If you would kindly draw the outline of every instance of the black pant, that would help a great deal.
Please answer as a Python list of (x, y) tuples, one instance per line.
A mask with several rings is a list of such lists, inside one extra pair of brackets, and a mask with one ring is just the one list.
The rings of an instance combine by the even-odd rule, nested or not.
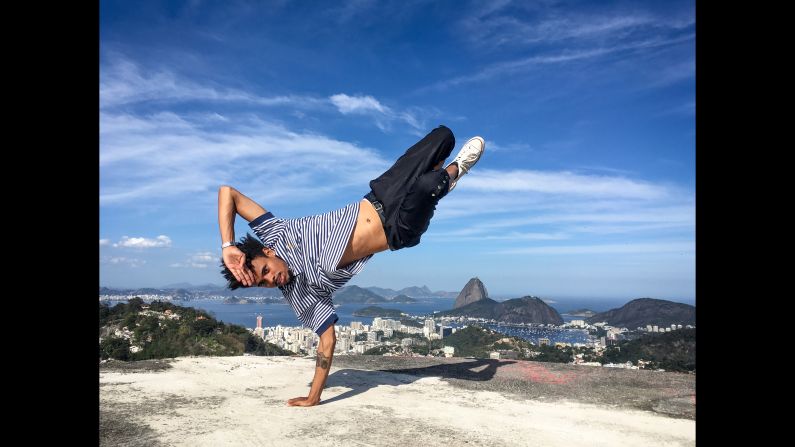
[(383, 174), (369, 183), (372, 192), (366, 196), (370, 199), (374, 196), (383, 206), (384, 227), (390, 249), (396, 250), (417, 245), (420, 241), (421, 236), (427, 229), (438, 201), (448, 193), (450, 179), (446, 169), (433, 170), (434, 166), (449, 156), (455, 145), (455, 139), (451, 130), (443, 125), (435, 129), (411, 147)]

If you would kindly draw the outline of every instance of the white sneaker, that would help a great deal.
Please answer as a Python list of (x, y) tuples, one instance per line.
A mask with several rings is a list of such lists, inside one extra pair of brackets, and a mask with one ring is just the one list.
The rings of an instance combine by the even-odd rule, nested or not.
[(454, 159), (448, 166), (454, 163), (457, 163), (459, 173), (455, 179), (451, 179), (449, 191), (453, 190), (457, 183), (477, 162), (480, 158), (485, 148), (485, 140), (479, 136), (475, 136), (467, 141)]

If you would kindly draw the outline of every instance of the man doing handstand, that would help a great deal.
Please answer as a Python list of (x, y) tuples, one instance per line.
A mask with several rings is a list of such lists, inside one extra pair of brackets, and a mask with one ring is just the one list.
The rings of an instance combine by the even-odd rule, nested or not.
[[(371, 191), (360, 201), (328, 213), (293, 219), (280, 219), (232, 187), (223, 185), (219, 190), (218, 214), (222, 245), (222, 271), (230, 289), (253, 286), (278, 287), (300, 321), (319, 335), (315, 374), (308, 396), (289, 399), (288, 406), (312, 406), (318, 404), (328, 375), (336, 342), (334, 324), (338, 319), (331, 299), (332, 294), (362, 270), (373, 254), (389, 249), (396, 250), (417, 245), (428, 227), (436, 206), (479, 159), (485, 147), (484, 139), (476, 136), (467, 141), (452, 162), (442, 169), (443, 163), (455, 146), (454, 135), (446, 126), (439, 126), (407, 150), (390, 169), (369, 183)], [(234, 223), (236, 213), (246, 219), (259, 240), (248, 234), (235, 244)]]

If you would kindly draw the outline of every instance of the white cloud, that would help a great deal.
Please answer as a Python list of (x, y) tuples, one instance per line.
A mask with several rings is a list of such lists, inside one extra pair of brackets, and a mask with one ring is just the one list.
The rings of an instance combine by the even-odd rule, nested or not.
[(205, 269), (220, 262), (220, 256), (208, 251), (202, 251), (204, 252), (199, 252), (189, 255), (187, 260), (184, 262), (170, 264), (170, 267), (177, 268), (188, 268)]
[(495, 142), (497, 141), (489, 140), (486, 142), (486, 146), (489, 153), (496, 152), (531, 152), (532, 150), (531, 146), (526, 143), (516, 143), (502, 144)]
[(345, 24), (355, 19), (358, 21), (361, 20), (366, 20), (371, 16), (370, 11), (379, 4), (373, 0), (350, 0), (342, 3), (344, 4), (338, 8), (333, 8), (329, 16), (334, 18), (339, 24)]
[[(421, 118), (439, 114), (433, 107), (411, 108), (401, 111), (395, 111), (384, 105), (372, 96), (351, 96), (341, 93), (327, 98), (304, 95), (291, 95), (263, 96), (245, 91), (207, 84), (202, 84), (179, 75), (168, 69), (146, 67), (144, 69), (134, 62), (118, 54), (112, 54), (105, 58), (109, 61), (101, 66), (100, 75), (100, 109), (107, 112), (123, 106), (148, 102), (164, 105), (188, 101), (217, 103), (221, 102), (246, 104), (269, 107), (289, 107), (295, 109), (322, 111), (331, 110), (331, 106), (344, 115), (354, 114), (373, 116), (376, 125), (383, 131), (390, 130), (393, 122), (398, 121), (404, 122), (414, 130), (426, 128)], [(182, 125), (179, 116), (164, 111), (159, 117), (165, 119), (163, 124)], [(230, 118), (212, 111), (208, 116), (208, 121), (227, 122)], [(300, 110), (293, 110), (292, 115), (302, 117), (307, 116)]]
[(667, 192), (665, 188), (646, 182), (617, 177), (575, 174), (571, 172), (550, 172), (523, 170), (504, 171), (483, 169), (461, 182), (461, 186), (469, 190), (489, 192), (500, 192), (513, 193), (518, 192), (567, 195), (572, 196), (647, 199), (654, 199), (666, 197)]
[(479, 241), (510, 241), (533, 240), (562, 240), (569, 239), (571, 235), (561, 232), (548, 233), (540, 232), (531, 232), (511, 231), (509, 232), (497, 231), (493, 228), (488, 228), (476, 225), (461, 229), (449, 231), (432, 232), (430, 237), (434, 240)]
[(112, 245), (115, 247), (138, 248), (142, 249), (151, 248), (170, 247), (172, 243), (171, 239), (165, 235), (160, 235), (153, 239), (142, 237), (133, 237), (123, 236), (119, 242)]
[(265, 106), (285, 106), (312, 108), (324, 107), (325, 99), (308, 96), (287, 95), (264, 97), (240, 90), (200, 84), (179, 75), (170, 70), (147, 67), (143, 69), (134, 62), (118, 54), (111, 54), (105, 58), (108, 62), (102, 65), (100, 71), (100, 107), (106, 109), (123, 105), (145, 102), (157, 102), (162, 103), (188, 101), (239, 102)]
[(595, 48), (597, 49), (577, 50), (566, 50), (557, 54), (539, 55), (496, 63), (489, 64), (486, 68), (481, 69), (472, 74), (455, 77), (438, 82), (430, 86), (419, 89), (418, 92), (436, 89), (443, 89), (452, 86), (487, 80), (540, 66), (558, 64), (581, 60), (588, 59), (604, 55), (616, 51), (616, 49), (606, 48)]
[(635, 254), (668, 253), (693, 254), (695, 251), (695, 243), (691, 241), (673, 241), (675, 242), (643, 243), (605, 244), (566, 246), (550, 246), (515, 248), (495, 251), (494, 254), (523, 254), (546, 255), (573, 255), (596, 254)]
[[(199, 209), (213, 209), (219, 185), (230, 184), (269, 209), (280, 204), (327, 203), (354, 191), (362, 195), (368, 181), (387, 169), (393, 160), (383, 159), (376, 150), (306, 131), (298, 132), (251, 114), (207, 111), (192, 114), (163, 111), (142, 115), (111, 107), (100, 111), (100, 203), (103, 207), (120, 205), (147, 211), (165, 209), (177, 220)], [(694, 209), (691, 195), (665, 185), (622, 176), (607, 167), (608, 175), (583, 174), (565, 171), (499, 170), (476, 169), (459, 184), (456, 191), (441, 202), (427, 239), (448, 240), (452, 237), (493, 242), (496, 249), (513, 242), (567, 240), (580, 243), (582, 235), (687, 230), (694, 227)], [(341, 93), (313, 102), (346, 115), (370, 116), (383, 130), (399, 119), (416, 128), (422, 125), (421, 110), (396, 111), (372, 96), (352, 96)], [(171, 267), (204, 268), (217, 264), (210, 252), (201, 252)], [(144, 248), (166, 243), (156, 239), (126, 238), (113, 246)], [(489, 140), (488, 145), (495, 152), (532, 150), (526, 143), (499, 144)], [(203, 90), (160, 92), (186, 98)], [(472, 216), (490, 216), (486, 221)]]
[(484, 169), (475, 170), (462, 180), (458, 187), (439, 204), (427, 239), (443, 241), (460, 240), (508, 245), (533, 240), (563, 240), (578, 241), (622, 235), (632, 238), (653, 236), (690, 237), (695, 226), (695, 207), (692, 193), (681, 188), (659, 183), (637, 180), (615, 175), (585, 175), (568, 172), (552, 172), (517, 170), (504, 172)]
[(210, 264), (202, 263), (187, 262), (185, 263), (174, 263), (170, 264), (170, 267), (177, 268), (193, 268), (204, 269), (210, 266), (208, 265)]
[(637, 173), (632, 171), (604, 166), (590, 165), (585, 165), (583, 166), (579, 166), (575, 169), (578, 170), (590, 171), (599, 172), (606, 172), (610, 174), (625, 176), (637, 176)]
[(391, 129), (392, 122), (397, 121), (401, 121), (407, 124), (415, 130), (427, 130), (424, 121), (420, 116), (439, 115), (438, 111), (433, 108), (426, 108), (422, 109), (412, 108), (398, 112), (383, 104), (375, 98), (371, 96), (351, 96), (341, 93), (329, 97), (330, 102), (336, 107), (339, 112), (345, 115), (351, 114), (364, 115), (369, 116), (374, 119), (375, 124), (383, 131), (387, 131)]
[[(602, 201), (601, 208), (594, 206), (594, 212), (588, 212), (589, 204), (587, 200), (568, 201), (564, 202), (570, 209), (565, 212), (554, 212), (553, 205), (541, 202), (534, 205), (514, 201), (512, 206), (503, 211), (512, 213), (512, 217), (498, 218), (495, 212), (487, 210), (483, 211), (494, 216), (486, 221), (476, 220), (464, 225), (456, 222), (456, 229), (451, 230), (444, 227), (433, 227), (429, 232), (431, 240), (503, 241), (518, 242), (525, 240), (576, 240), (595, 235), (601, 236), (622, 234), (627, 236), (640, 233), (651, 234), (659, 234), (663, 232), (690, 232), (695, 226), (695, 210), (692, 205), (662, 206), (658, 203), (644, 203), (640, 201), (616, 201), (611, 208)], [(450, 216), (446, 213), (434, 218), (435, 221), (446, 222), (450, 225), (465, 216), (461, 213)], [(482, 209), (481, 203), (489, 202), (488, 198), (468, 202), (476, 209)]]
[(517, 232), (512, 232), (496, 235), (488, 235), (478, 238), (482, 240), (557, 240), (568, 239), (570, 236), (564, 233), (557, 232), (559, 233)]
[(675, 106), (666, 108), (654, 115), (656, 116), (670, 116), (668, 115), (691, 117), (695, 114), (696, 108), (695, 101), (688, 101), (680, 105)]
[[(653, 38), (646, 40), (619, 45), (579, 49), (570, 49), (558, 50), (554, 53), (535, 55), (524, 58), (492, 63), (474, 73), (451, 78), (417, 89), (418, 93), (487, 80), (504, 76), (511, 75), (547, 66), (551, 66), (578, 61), (582, 61), (626, 51), (637, 51), (647, 57), (652, 49), (666, 47), (684, 42), (694, 40), (695, 34), (671, 38)], [(666, 74), (652, 86), (661, 86), (687, 77), (691, 77), (695, 74), (679, 69)]]
[(148, 206), (185, 198), (185, 205), (214, 201), (219, 185), (232, 184), (250, 197), (271, 202), (279, 200), (321, 199), (339, 192), (340, 188), (354, 186), (361, 188), (387, 168), (390, 163), (380, 157), (375, 150), (316, 134), (295, 132), (252, 116), (237, 116), (227, 122), (217, 122), (209, 129), (202, 117), (184, 116), (168, 113), (140, 117), (128, 114), (114, 114), (102, 112), (100, 116), (100, 204), (105, 205), (149, 201)]
[(127, 265), (133, 268), (137, 268), (147, 263), (145, 260), (135, 258), (119, 257), (115, 257), (105, 256), (100, 259), (100, 262), (104, 264), (119, 265)]
[[(422, 117), (441, 113), (433, 107), (395, 111), (370, 96), (335, 95), (336, 107), (330, 99), (292, 96), (267, 99), (247, 93), (198, 84), (163, 70), (143, 70), (131, 61), (117, 57), (103, 67), (101, 74), (103, 100), (100, 111), (100, 206), (136, 205), (149, 211), (165, 207), (191, 209), (213, 205), (219, 185), (230, 184), (267, 206), (289, 201), (291, 204), (340, 197), (341, 191), (366, 189), (367, 182), (388, 168), (392, 161), (380, 157), (376, 150), (306, 131), (298, 132), (250, 113), (216, 112), (209, 108), (200, 112), (178, 113), (165, 108), (174, 101), (211, 99), (235, 100), (275, 104), (279, 103), (355, 113), (369, 113), (379, 128), (387, 131), (396, 120), (407, 123), (415, 134), (422, 125)], [(149, 100), (161, 110), (144, 114), (131, 113), (129, 107), (114, 107)]]
[(215, 255), (212, 252), (207, 251), (203, 252), (196, 253), (191, 256), (191, 260), (194, 262), (210, 262), (215, 260), (220, 257)]
[(604, 209), (598, 212), (589, 213), (584, 211), (579, 203), (568, 213), (543, 213), (518, 219), (493, 220), (482, 226), (490, 228), (508, 227), (526, 223), (545, 224), (580, 223), (584, 222), (599, 223), (655, 223), (690, 224), (694, 222), (694, 209), (690, 206), (678, 206), (666, 207), (643, 205), (636, 203), (632, 205), (628, 203), (624, 205), (630, 209)]
[(491, 15), (490, 17), (473, 19), (469, 17), (461, 22), (461, 26), (468, 31), (465, 35), (476, 45), (483, 47), (517, 46), (531, 44), (569, 42), (581, 40), (618, 40), (624, 38), (634, 30), (649, 29), (657, 23), (654, 17), (645, 14), (633, 15), (621, 15), (561, 16), (550, 16), (538, 21), (524, 20), (512, 15)]
[(562, 9), (536, 2), (494, 2), (493, 7), (476, 9), (459, 20), (458, 25), (462, 31), (461, 35), (474, 45), (482, 47), (521, 46), (562, 43), (575, 44), (583, 42), (598, 41), (609, 43), (619, 42), (644, 36), (654, 36), (681, 31), (693, 25), (695, 21), (693, 7), (685, 8), (673, 14), (662, 15), (641, 10), (642, 6), (629, 8), (623, 6), (613, 7), (606, 5), (590, 10), (579, 8)]
[[(464, 75), (451, 77), (428, 86), (418, 89), (418, 93), (522, 73), (579, 61), (585, 61), (621, 53), (621, 60), (637, 57), (649, 58), (656, 49), (662, 49), (684, 42), (692, 41), (695, 37), (691, 27), (695, 22), (692, 12), (673, 16), (661, 16), (638, 10), (628, 11), (624, 8), (612, 11), (601, 8), (595, 13), (572, 12), (520, 3), (516, 4), (501, 4), (498, 8), (480, 9), (462, 18), (459, 23), (460, 33), (468, 42), (489, 54), (500, 54), (504, 47), (523, 48), (530, 56), (505, 60), (489, 60), (480, 68), (475, 68)], [(648, 86), (653, 87), (691, 77), (695, 74), (686, 63), (683, 68), (667, 73), (671, 67), (681, 65), (680, 61), (666, 58), (664, 62), (653, 66), (655, 83), (662, 83)], [(532, 9), (528, 15), (523, 9)], [(650, 65), (646, 60), (643, 65)]]
[(345, 94), (336, 94), (329, 98), (333, 104), (337, 107), (340, 112), (344, 114), (357, 113), (367, 114), (375, 111), (382, 114), (386, 114), (392, 112), (389, 108), (384, 106), (377, 100), (371, 96), (349, 96)]
[(110, 244), (110, 240), (108, 239), (100, 239), (99, 241), (99, 245), (101, 246), (105, 246)]

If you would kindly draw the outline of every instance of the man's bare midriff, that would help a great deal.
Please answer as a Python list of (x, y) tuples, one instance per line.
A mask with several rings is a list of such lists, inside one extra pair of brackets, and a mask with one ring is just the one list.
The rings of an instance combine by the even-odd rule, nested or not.
[(359, 202), (359, 210), (356, 223), (351, 237), (340, 261), (337, 267), (339, 268), (347, 265), (357, 260), (372, 254), (383, 251), (388, 249), (387, 239), (379, 216), (372, 204), (368, 200), (364, 199)]

